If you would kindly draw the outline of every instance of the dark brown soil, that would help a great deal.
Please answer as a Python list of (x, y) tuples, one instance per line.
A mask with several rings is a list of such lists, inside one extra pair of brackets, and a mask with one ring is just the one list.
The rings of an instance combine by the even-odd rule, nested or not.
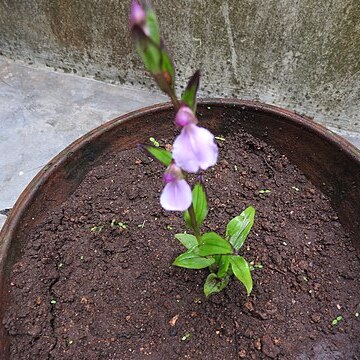
[[(328, 201), (287, 159), (272, 148), (246, 134), (236, 133), (219, 142), (221, 158), (215, 168), (206, 173), (205, 182), (210, 201), (210, 212), (203, 229), (224, 232), (227, 221), (251, 204), (257, 212), (255, 225), (244, 247), (244, 256), (256, 265), (261, 264), (264, 268), (253, 270), (254, 290), (249, 298), (239, 281), (233, 280), (223, 292), (206, 300), (203, 294), (203, 285), (208, 270), (195, 271), (172, 267), (170, 262), (183, 250), (173, 235), (185, 229), (181, 214), (162, 211), (159, 204), (163, 168), (134, 149), (125, 152), (108, 154), (101, 164), (91, 171), (77, 190), (60, 208), (56, 208), (27, 240), (23, 256), (13, 269), (10, 291), (12, 305), (5, 315), (4, 323), (11, 338), (11, 359), (69, 359), (73, 360), (110, 359), (297, 359), (359, 359), (359, 259)], [(338, 316), (344, 317), (335, 326), (331, 322)], [(114, 219), (126, 226), (110, 226)], [(266, 194), (258, 193), (265, 188), (272, 191)]]

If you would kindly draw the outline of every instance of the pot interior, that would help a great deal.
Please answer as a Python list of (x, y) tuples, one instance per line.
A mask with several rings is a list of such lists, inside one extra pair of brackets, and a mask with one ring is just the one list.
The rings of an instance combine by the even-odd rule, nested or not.
[[(216, 134), (225, 136), (230, 132), (240, 128), (273, 146), (289, 158), (291, 162), (299, 168), (316, 187), (329, 197), (344, 227), (349, 233), (356, 248), (360, 248), (360, 191), (360, 156), (358, 151), (347, 142), (311, 120), (285, 110), (270, 106), (251, 102), (232, 100), (213, 100), (199, 102), (198, 111), (199, 122)], [(134, 147), (148, 140), (149, 136), (166, 137), (173, 135), (173, 107), (169, 104), (163, 104), (136, 111), (108, 122), (73, 143), (42, 169), (22, 194), (17, 202), (1, 232), (0, 239), (0, 320), (8, 302), (7, 295), (7, 278), (13, 264), (21, 254), (22, 238), (44, 219), (46, 213), (69, 197), (79, 185), (87, 172), (96, 164), (100, 156), (108, 152), (119, 151)], [(0, 324), (0, 352), (6, 354), (7, 344), (4, 330)]]

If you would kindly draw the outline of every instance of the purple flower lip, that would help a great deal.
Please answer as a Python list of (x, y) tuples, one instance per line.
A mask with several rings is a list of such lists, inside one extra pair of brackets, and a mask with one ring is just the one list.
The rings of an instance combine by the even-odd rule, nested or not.
[(170, 183), (166, 184), (161, 194), (160, 199), (161, 206), (166, 210), (171, 211), (183, 211), (187, 210), (190, 206), (192, 202), (192, 193), (191, 189), (189, 185), (184, 178), (179, 180), (176, 180)]
[(184, 178), (183, 174), (180, 168), (173, 162), (166, 170), (163, 179), (165, 186), (161, 194), (160, 199), (161, 206), (166, 210), (171, 211), (183, 211), (187, 210), (190, 206), (192, 201), (192, 193), (191, 189), (189, 185)]
[(200, 170), (204, 170), (216, 164), (218, 155), (218, 147), (214, 141), (214, 137), (212, 133), (206, 129), (193, 124), (190, 124), (183, 127), (179, 136), (175, 140), (172, 150), (172, 156), (177, 165), (187, 172), (196, 173)]
[(130, 17), (130, 23), (132, 27), (136, 25), (140, 26), (142, 28), (144, 27), (146, 20), (146, 15), (145, 11), (142, 6), (141, 6), (137, 0), (132, 0), (131, 6)]
[(196, 124), (197, 122), (197, 120), (194, 114), (190, 108), (186, 106), (181, 106), (176, 115), (175, 120), (175, 124), (178, 126), (183, 127), (192, 124)]

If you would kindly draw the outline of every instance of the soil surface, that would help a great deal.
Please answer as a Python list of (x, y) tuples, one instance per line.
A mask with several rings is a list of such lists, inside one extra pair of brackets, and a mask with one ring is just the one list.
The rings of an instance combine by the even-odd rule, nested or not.
[[(243, 248), (243, 255), (256, 267), (253, 272), (254, 290), (248, 298), (243, 286), (234, 278), (223, 292), (206, 299), (203, 294), (203, 285), (209, 270), (188, 270), (171, 266), (172, 261), (183, 249), (173, 235), (185, 230), (182, 214), (163, 211), (159, 205), (163, 167), (135, 149), (107, 155), (86, 177), (79, 188), (27, 238), (23, 256), (16, 264), (11, 275), (10, 293), (12, 305), (5, 315), (4, 324), (11, 338), (11, 359), (59, 359), (64, 360), (125, 359), (297, 359), (360, 359), (359, 302), (359, 259), (328, 200), (286, 158), (271, 147), (247, 134), (238, 132), (218, 141), (220, 152), (219, 163), (203, 175), (211, 209), (202, 230), (224, 233), (226, 223), (249, 205), (253, 205), (257, 212), (254, 226)], [(163, 147), (168, 140), (159, 140)], [(337, 324), (331, 324), (339, 316)]]

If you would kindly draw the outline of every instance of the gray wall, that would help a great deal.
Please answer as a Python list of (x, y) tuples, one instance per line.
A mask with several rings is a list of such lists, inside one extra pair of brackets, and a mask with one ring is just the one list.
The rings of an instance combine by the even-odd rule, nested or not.
[[(164, 36), (175, 58), (179, 84), (183, 84), (196, 68), (203, 69), (202, 95), (233, 97), (258, 100), (286, 107), (311, 116), (329, 126), (359, 131), (360, 91), (360, 0), (154, 0)], [(114, 83), (129, 83), (142, 86), (154, 85), (135, 54), (128, 32), (128, 10), (130, 1), (114, 0), (0, 0), (0, 51), (2, 55), (44, 65)]]

